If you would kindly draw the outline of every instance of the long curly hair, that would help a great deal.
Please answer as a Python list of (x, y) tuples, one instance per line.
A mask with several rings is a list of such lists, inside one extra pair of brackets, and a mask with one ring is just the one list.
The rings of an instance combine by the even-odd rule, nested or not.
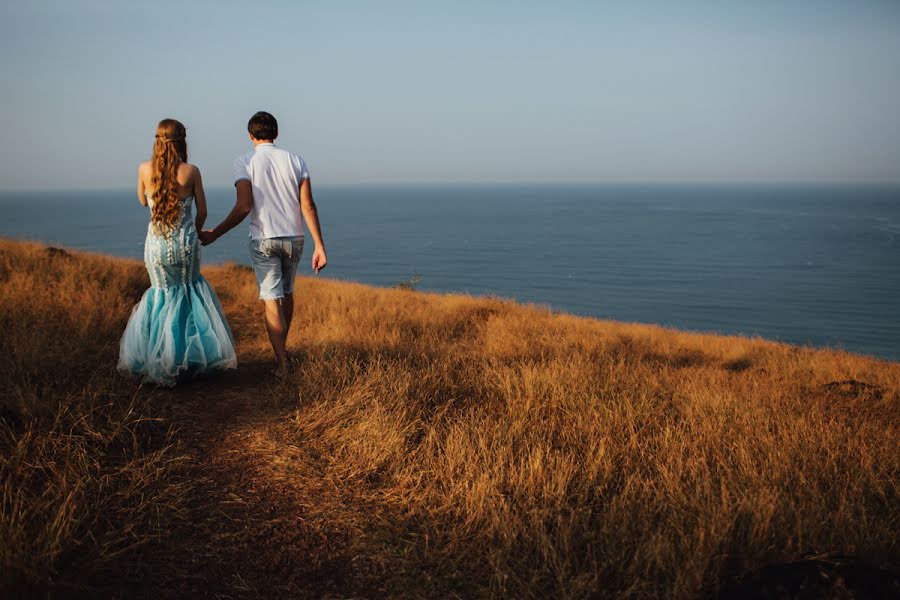
[(152, 173), (151, 182), (153, 201), (151, 220), (160, 233), (167, 235), (177, 227), (180, 217), (180, 202), (177, 177), (179, 165), (187, 160), (186, 130), (183, 124), (174, 119), (162, 119), (157, 127), (151, 162)]

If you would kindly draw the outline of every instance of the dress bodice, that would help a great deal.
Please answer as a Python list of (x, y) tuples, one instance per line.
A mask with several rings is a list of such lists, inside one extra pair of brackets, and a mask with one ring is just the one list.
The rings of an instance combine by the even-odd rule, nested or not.
[[(192, 194), (185, 197), (180, 200), (180, 209), (181, 213), (179, 222), (180, 226), (188, 224), (192, 221), (193, 213), (193, 204), (194, 196)], [(145, 195), (148, 201), (148, 205), (152, 211), (154, 201), (153, 197), (146, 193)]]
[[(171, 231), (159, 232), (152, 219), (148, 224), (147, 236), (145, 240), (145, 261), (151, 280), (151, 286), (158, 288), (169, 288), (194, 282), (200, 275), (200, 249), (192, 213), (193, 195), (180, 199), (180, 216), (178, 224)], [(147, 195), (148, 203), (152, 210), (153, 198)]]

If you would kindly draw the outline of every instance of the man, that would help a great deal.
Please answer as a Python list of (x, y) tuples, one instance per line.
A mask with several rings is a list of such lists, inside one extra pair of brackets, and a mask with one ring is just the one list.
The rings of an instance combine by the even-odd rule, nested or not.
[(304, 241), (303, 222), (304, 217), (315, 244), (311, 267), (317, 274), (326, 266), (327, 260), (315, 203), (313, 199), (307, 165), (302, 158), (276, 146), (274, 142), (278, 134), (277, 120), (268, 112), (257, 112), (248, 122), (248, 132), (255, 149), (233, 161), (233, 177), (237, 196), (235, 206), (227, 217), (214, 229), (201, 231), (198, 236), (205, 247), (250, 216), (250, 249), (253, 266), (259, 288), (259, 298), (265, 302), (265, 323), (277, 364), (275, 376), (284, 376), (289, 368), (286, 342), (293, 315), (293, 284)]

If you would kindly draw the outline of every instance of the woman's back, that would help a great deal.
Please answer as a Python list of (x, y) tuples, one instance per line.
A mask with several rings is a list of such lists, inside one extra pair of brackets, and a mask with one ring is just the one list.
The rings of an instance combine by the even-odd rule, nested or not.
[[(180, 229), (186, 227), (193, 228), (193, 202), (194, 198), (193, 193), (179, 199), (179, 216), (177, 228)], [(148, 206), (151, 210), (151, 215), (154, 204), (154, 199), (152, 195), (146, 195)], [(150, 229), (156, 231), (151, 218)]]
[[(199, 170), (195, 165), (185, 162), (178, 164), (176, 179), (174, 183), (178, 198), (183, 198), (193, 194), (195, 183), (195, 178), (199, 176)], [(139, 184), (143, 184), (143, 189), (146, 196), (150, 197), (154, 196), (156, 191), (153, 182), (152, 161), (145, 161), (139, 165)]]

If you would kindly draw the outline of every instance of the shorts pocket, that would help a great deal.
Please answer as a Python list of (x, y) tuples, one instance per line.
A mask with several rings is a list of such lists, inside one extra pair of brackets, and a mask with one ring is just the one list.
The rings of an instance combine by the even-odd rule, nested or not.
[(270, 239), (261, 239), (259, 240), (251, 240), (250, 247), (252, 252), (260, 256), (269, 258), (273, 256), (273, 248)]

